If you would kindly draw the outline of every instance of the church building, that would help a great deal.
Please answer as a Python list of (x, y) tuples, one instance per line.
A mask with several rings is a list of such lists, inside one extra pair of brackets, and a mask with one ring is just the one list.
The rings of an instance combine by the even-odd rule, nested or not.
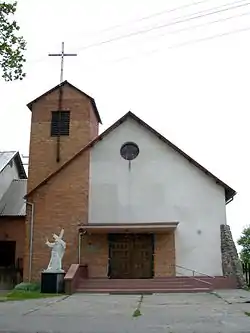
[[(232, 237), (226, 218), (226, 205), (232, 201), (237, 192), (202, 166), (130, 111), (99, 135), (99, 127), (101, 119), (94, 99), (65, 80), (28, 104), (31, 114), (31, 128), (28, 176), (26, 193), (25, 228), (25, 242), (23, 242), (23, 280), (28, 281), (39, 281), (43, 270), (47, 268), (51, 252), (46, 245), (46, 238), (52, 239), (52, 233), (59, 234), (63, 228), (66, 249), (63, 259), (63, 268), (66, 273), (65, 284), (80, 285), (78, 289), (101, 290), (112, 289), (112, 285), (122, 289), (134, 282), (132, 289), (138, 289), (140, 285), (150, 289), (150, 283), (159, 283), (151, 289), (160, 290), (180, 286), (179, 281), (187, 288), (199, 288), (217, 285), (228, 287), (237, 285), (237, 274), (238, 264), (235, 260), (235, 249), (230, 247)], [(24, 172), (21, 178), (27, 179)]]

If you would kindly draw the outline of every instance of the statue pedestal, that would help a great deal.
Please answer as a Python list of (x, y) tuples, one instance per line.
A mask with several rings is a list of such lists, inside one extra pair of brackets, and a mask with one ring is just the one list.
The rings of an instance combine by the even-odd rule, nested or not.
[(52, 294), (60, 293), (64, 293), (64, 279), (65, 273), (63, 272), (47, 272), (45, 271), (41, 273), (41, 293), (54, 293)]

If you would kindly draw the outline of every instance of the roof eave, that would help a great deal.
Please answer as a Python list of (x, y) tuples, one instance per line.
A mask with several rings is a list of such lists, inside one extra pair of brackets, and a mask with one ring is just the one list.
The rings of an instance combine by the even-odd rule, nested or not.
[(16, 164), (18, 172), (20, 179), (27, 179), (27, 175), (22, 162), (20, 155), (18, 151), (13, 151), (14, 154), (1, 169), (0, 172), (1, 172), (8, 166), (10, 162), (14, 160), (15, 165)]
[(60, 87), (61, 86), (65, 86), (63, 85), (67, 84), (74, 89), (78, 91), (85, 96), (90, 99), (94, 112), (99, 123), (102, 124), (102, 121), (98, 110), (95, 102), (94, 98), (93, 98), (70, 83), (66, 80), (61, 83), (57, 85), (43, 94), (33, 100), (27, 104), (27, 106), (32, 113), (32, 108), (33, 104), (43, 97), (51, 93)]
[(129, 116), (136, 121), (148, 129), (156, 135), (159, 139), (163, 141), (167, 144), (173, 149), (178, 152), (184, 157), (192, 164), (202, 171), (208, 176), (215, 180), (216, 184), (217, 184), (223, 187), (225, 191), (225, 198), (226, 202), (232, 198), (236, 195), (236, 191), (222, 181), (191, 157), (188, 155), (178, 147), (155, 130), (149, 125), (139, 118), (133, 113), (130, 110), (128, 113), (123, 116), (120, 120), (122, 122)]
[(236, 195), (236, 191), (234, 190), (197, 162), (166, 138), (155, 130), (149, 125), (130, 111), (129, 111), (112, 125), (88, 144), (76, 154), (72, 159), (68, 161), (60, 168), (55, 172), (53, 173), (46, 179), (28, 193), (26, 194), (25, 199), (38, 188), (42, 185), (47, 183), (49, 179), (59, 172), (63, 168), (71, 162), (75, 158), (89, 148), (93, 147), (97, 142), (103, 139), (106, 135), (112, 131), (122, 123), (129, 117), (130, 117), (146, 128), (150, 131), (166, 144), (168, 145), (177, 152), (185, 158), (192, 164), (214, 180), (217, 184), (223, 187), (225, 191), (225, 199), (226, 203), (232, 198)]
[(101, 120), (99, 112), (97, 108), (95, 100), (91, 97), (89, 97), (91, 100), (92, 105), (97, 119), (100, 124), (102, 125), (102, 120)]
[(237, 193), (236, 191), (230, 188), (229, 189), (225, 189), (225, 197), (226, 205), (230, 203), (234, 198)]
[(22, 162), (19, 152), (17, 152), (15, 156), (13, 158), (15, 161), (17, 165), (20, 179), (26, 179), (28, 178)]
[(0, 218), (22, 218), (26, 217), (27, 214), (23, 215), (0, 215)]

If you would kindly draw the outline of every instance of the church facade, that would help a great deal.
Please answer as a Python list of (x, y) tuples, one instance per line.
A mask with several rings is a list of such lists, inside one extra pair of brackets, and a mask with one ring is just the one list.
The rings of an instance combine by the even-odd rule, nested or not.
[(226, 225), (226, 204), (232, 200), (236, 192), (144, 122), (130, 111), (99, 136), (99, 126), (101, 119), (94, 100), (65, 80), (64, 82), (27, 105), (32, 113), (27, 194), (26, 237), (24, 263), (24, 280), (40, 280), (41, 271), (47, 267), (50, 254), (45, 243), (47, 238), (64, 228), (67, 247), (63, 260), (63, 268), (67, 271), (72, 264), (86, 265), (88, 278), (135, 279), (160, 278), (180, 274), (191, 275), (195, 273), (213, 276), (220, 276), (224, 275), (221, 248), (221, 225)]

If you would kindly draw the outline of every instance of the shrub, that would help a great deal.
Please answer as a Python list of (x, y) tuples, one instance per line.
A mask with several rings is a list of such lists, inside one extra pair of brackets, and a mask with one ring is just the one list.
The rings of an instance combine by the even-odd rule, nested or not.
[(40, 284), (38, 283), (29, 283), (23, 282), (15, 286), (14, 290), (27, 291), (40, 291)]

